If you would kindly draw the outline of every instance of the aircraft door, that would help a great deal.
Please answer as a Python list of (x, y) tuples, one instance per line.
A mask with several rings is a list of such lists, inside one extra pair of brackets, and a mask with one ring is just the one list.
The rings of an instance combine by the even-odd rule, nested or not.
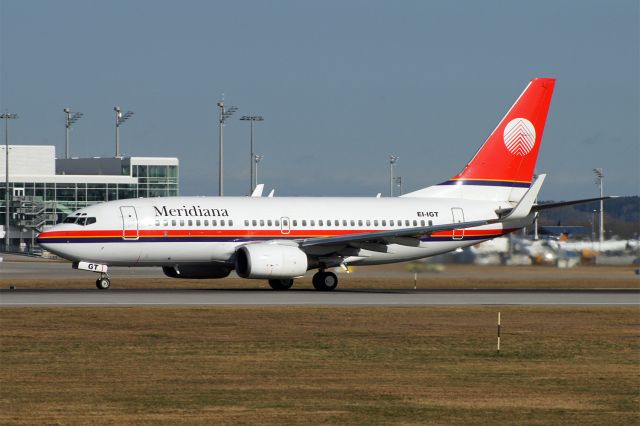
[(289, 234), (290, 232), (290, 219), (287, 217), (281, 217), (281, 233), (284, 234)]
[(120, 209), (122, 217), (123, 229), (122, 239), (126, 240), (137, 240), (139, 237), (138, 220), (136, 211), (133, 206), (121, 206)]
[[(451, 208), (452, 211), (453, 223), (460, 223), (464, 222), (464, 216), (463, 209), (461, 208)], [(455, 240), (461, 240), (464, 236), (464, 229), (454, 229), (452, 233), (452, 239)]]

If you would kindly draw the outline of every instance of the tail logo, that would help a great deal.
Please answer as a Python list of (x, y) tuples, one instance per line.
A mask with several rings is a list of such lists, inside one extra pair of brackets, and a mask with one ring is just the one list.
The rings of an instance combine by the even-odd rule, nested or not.
[(536, 136), (535, 128), (531, 122), (524, 118), (515, 118), (508, 123), (505, 127), (503, 135), (503, 138), (505, 146), (509, 152), (517, 156), (525, 156), (532, 150), (535, 144)]

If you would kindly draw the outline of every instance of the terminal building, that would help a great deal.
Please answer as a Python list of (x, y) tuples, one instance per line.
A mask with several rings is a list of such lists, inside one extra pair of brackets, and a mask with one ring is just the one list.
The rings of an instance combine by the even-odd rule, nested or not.
[[(3, 237), (1, 245), (5, 251), (18, 251), (31, 252), (35, 249), (34, 244), (35, 235), (41, 230), (62, 221), (69, 213), (92, 204), (117, 199), (178, 196), (179, 160), (172, 157), (143, 157), (81, 158), (55, 159), (55, 146), (9, 145), (9, 230), (10, 243), (7, 248)], [(5, 226), (6, 198), (6, 186), (5, 145), (0, 147), (0, 213), (0, 223)]]

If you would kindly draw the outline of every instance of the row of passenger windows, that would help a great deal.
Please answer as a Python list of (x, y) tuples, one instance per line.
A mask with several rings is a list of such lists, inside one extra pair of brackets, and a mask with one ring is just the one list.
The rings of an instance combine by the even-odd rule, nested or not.
[(223, 227), (228, 226), (233, 226), (233, 220), (212, 220), (206, 219), (202, 220), (198, 219), (193, 220), (191, 219), (186, 220), (182, 219), (177, 220), (175, 219), (170, 220), (166, 219), (162, 220), (156, 219), (155, 222), (155, 226), (158, 227), (162, 226), (166, 227), (170, 226), (174, 227), (179, 226), (204, 226), (206, 227), (211, 226), (215, 227), (219, 226)]
[[(401, 219), (393, 220), (379, 219), (369, 220), (357, 220), (353, 219), (349, 220), (322, 220), (292, 219), (294, 220), (282, 219), (282, 227), (298, 227), (299, 225), (303, 227), (357, 227), (369, 226), (380, 227), (402, 227), (433, 226), (433, 221)], [(211, 226), (215, 227), (219, 226), (224, 227), (229, 226), (233, 226), (233, 220), (224, 220), (176, 219), (155, 219), (155, 226), (158, 227), (194, 226), (198, 227), (202, 226), (207, 227)], [(244, 227), (281, 227), (281, 221), (277, 219), (273, 220), (269, 219), (254, 220), (244, 220)]]
[[(365, 226), (383, 227), (420, 226), (433, 226), (433, 221), (401, 219), (397, 220), (376, 219), (372, 220), (358, 220), (352, 219), (348, 220), (344, 219), (340, 220), (335, 219), (333, 220), (312, 220), (302, 219), (300, 222), (302, 227), (317, 227), (341, 227), (356, 226), (360, 227)], [(263, 227), (280, 226), (280, 220), (244, 220), (244, 226)], [(292, 227), (297, 227), (299, 222), (296, 218), (290, 221)], [(284, 219), (282, 225), (286, 227), (289, 226), (288, 220)]]

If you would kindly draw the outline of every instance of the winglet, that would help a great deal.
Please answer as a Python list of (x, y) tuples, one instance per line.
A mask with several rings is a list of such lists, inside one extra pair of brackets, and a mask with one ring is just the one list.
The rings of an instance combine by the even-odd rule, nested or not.
[(546, 177), (546, 174), (541, 174), (536, 179), (520, 201), (507, 216), (504, 217), (503, 221), (524, 219), (530, 214), (542, 185)]
[(264, 184), (257, 184), (252, 194), (251, 193), (251, 197), (261, 197), (264, 189)]

